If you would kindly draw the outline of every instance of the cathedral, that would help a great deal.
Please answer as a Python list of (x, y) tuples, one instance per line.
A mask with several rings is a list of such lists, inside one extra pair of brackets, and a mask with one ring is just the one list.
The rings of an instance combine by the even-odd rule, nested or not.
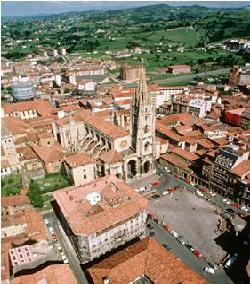
[(145, 176), (155, 172), (156, 170), (156, 161), (159, 157), (160, 153), (160, 145), (156, 138), (155, 131), (156, 109), (156, 101), (154, 96), (149, 93), (145, 77), (145, 71), (143, 66), (140, 71), (139, 83), (131, 104), (130, 113), (130, 126), (128, 131), (112, 122), (103, 120), (94, 113), (84, 109), (76, 112), (72, 116), (60, 118), (55, 121), (53, 127), (54, 136), (66, 151), (77, 157), (80, 153), (84, 153), (88, 155), (93, 159), (94, 167), (94, 177), (98, 178), (103, 176), (112, 174), (126, 181)]

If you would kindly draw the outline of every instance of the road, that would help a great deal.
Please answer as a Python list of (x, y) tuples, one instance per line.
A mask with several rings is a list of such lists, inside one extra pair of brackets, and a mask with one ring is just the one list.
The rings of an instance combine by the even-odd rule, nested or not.
[(76, 253), (69, 239), (65, 233), (59, 221), (56, 216), (52, 213), (47, 213), (43, 216), (49, 219), (57, 235), (63, 249), (69, 261), (69, 264), (74, 273), (75, 276), (78, 284), (88, 284), (88, 282), (82, 269), (80, 265), (80, 263)]
[(213, 76), (220, 75), (229, 74), (230, 70), (229, 68), (222, 68), (224, 69), (220, 69), (211, 71), (203, 72), (195, 74), (191, 74), (180, 76), (169, 78), (161, 80), (154, 80), (153, 83), (160, 83), (158, 84), (165, 83), (174, 83), (186, 81), (190, 81), (194, 79), (194, 78), (198, 76), (199, 77)]
[(207, 267), (208, 265), (205, 260), (201, 258), (197, 258), (193, 253), (189, 251), (189, 249), (182, 245), (169, 233), (160, 225), (156, 223), (152, 220), (149, 220), (150, 226), (151, 224), (153, 228), (152, 230), (155, 234), (154, 238), (155, 237), (159, 243), (168, 245), (172, 248), (171, 251), (175, 256), (179, 258), (187, 265), (203, 277), (204, 277), (210, 282), (208, 283), (216, 284), (220, 283), (221, 284), (231, 284), (233, 283), (223, 270), (220, 269), (215, 271), (215, 274), (213, 275), (208, 274), (203, 271), (204, 267)]

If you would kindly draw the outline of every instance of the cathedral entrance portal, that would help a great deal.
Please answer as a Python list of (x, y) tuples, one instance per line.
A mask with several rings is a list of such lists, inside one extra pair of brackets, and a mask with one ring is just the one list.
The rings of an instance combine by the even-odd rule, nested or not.
[(143, 170), (145, 174), (146, 173), (150, 172), (150, 161), (146, 161), (143, 166)]
[(127, 173), (128, 178), (132, 178), (137, 174), (136, 167), (136, 161), (134, 160), (132, 160), (128, 162), (128, 175)]

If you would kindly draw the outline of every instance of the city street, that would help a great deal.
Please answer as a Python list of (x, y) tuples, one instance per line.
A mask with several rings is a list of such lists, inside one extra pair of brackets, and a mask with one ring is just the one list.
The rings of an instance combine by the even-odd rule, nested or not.
[(63, 249), (69, 261), (69, 264), (77, 280), (78, 284), (88, 284), (88, 282), (82, 269), (81, 268), (79, 260), (73, 247), (69, 239), (65, 233), (59, 221), (56, 216), (52, 213), (47, 213), (43, 216), (48, 219), (53, 226), (54, 230), (57, 235)]

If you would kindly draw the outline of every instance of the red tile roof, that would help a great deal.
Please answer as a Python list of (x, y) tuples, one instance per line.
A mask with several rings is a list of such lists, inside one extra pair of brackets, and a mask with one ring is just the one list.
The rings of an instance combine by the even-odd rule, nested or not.
[[(54, 264), (46, 267), (32, 274), (24, 275), (17, 277), (13, 279), (12, 284), (24, 284), (22, 283), (29, 284), (45, 283), (48, 284), (77, 284), (77, 280), (75, 278), (73, 273), (68, 264)], [(40, 281), (44, 280), (44, 282)]]
[(239, 176), (240, 177), (241, 177), (247, 174), (248, 173), (250, 173), (250, 160), (247, 160), (243, 161), (239, 164), (236, 166), (232, 168), (232, 173), (233, 173)]
[(110, 151), (106, 152), (102, 152), (100, 156), (99, 155), (99, 159), (109, 164), (111, 164), (121, 161), (121, 157), (120, 153), (119, 153), (116, 151)]
[(179, 156), (187, 160), (194, 161), (198, 160), (200, 158), (195, 154), (182, 149), (179, 147), (175, 147), (171, 149), (171, 152), (178, 155)]
[(163, 160), (165, 160), (171, 164), (177, 167), (179, 167), (185, 171), (190, 172), (191, 172), (191, 169), (189, 168), (189, 164), (186, 162), (168, 153), (164, 154), (160, 156)]
[(54, 145), (46, 147), (39, 146), (37, 145), (33, 145), (32, 147), (39, 157), (44, 163), (52, 162), (60, 160), (62, 160), (64, 155), (61, 146), (57, 144), (54, 144)]
[[(77, 235), (88, 235), (96, 232), (100, 232), (120, 222), (124, 222), (133, 217), (140, 212), (146, 209), (148, 205), (148, 201), (142, 197), (129, 186), (115, 176), (106, 176), (106, 177), (87, 183), (79, 187), (69, 187), (60, 191), (54, 192), (53, 195), (63, 214), (67, 220), (73, 232)], [(95, 205), (93, 207), (86, 198), (88, 194), (89, 194), (94, 192), (100, 193), (102, 200)], [(99, 208), (98, 213), (95, 215), (95, 208)]]
[(88, 155), (83, 153), (79, 153), (75, 154), (65, 157), (65, 161), (71, 168), (85, 165), (93, 163), (92, 157)]
[(177, 284), (182, 283), (203, 284), (207, 283), (205, 279), (200, 276), (172, 254), (164, 249), (157, 241), (152, 238), (145, 238), (110, 256), (106, 258), (98, 263), (93, 265), (88, 271), (92, 279), (94, 284), (103, 284), (102, 279), (106, 277), (113, 284), (132, 283), (135, 279), (144, 275), (150, 279), (154, 284)]
[(9, 114), (13, 112), (22, 112), (26, 110), (29, 110), (36, 109), (38, 114), (42, 116), (45, 116), (52, 113), (54, 110), (54, 109), (49, 103), (49, 102), (42, 100), (34, 100), (36, 101), (24, 102), (20, 102), (8, 104), (3, 105), (3, 109), (4, 109), (6, 114)]

